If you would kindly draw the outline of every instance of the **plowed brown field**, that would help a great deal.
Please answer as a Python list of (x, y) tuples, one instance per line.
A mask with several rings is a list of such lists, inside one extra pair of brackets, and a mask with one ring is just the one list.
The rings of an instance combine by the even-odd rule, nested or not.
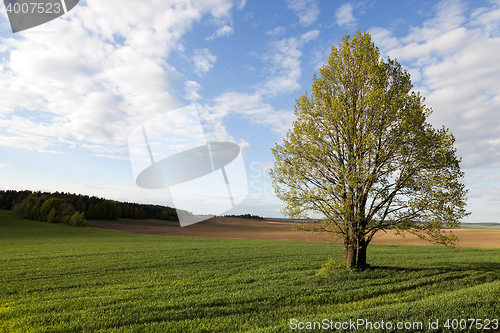
[[(178, 222), (158, 220), (136, 220), (122, 219), (117, 221), (101, 220), (88, 220), (87, 224), (93, 228), (129, 233), (185, 237), (210, 238), (244, 239), (263, 240), (308, 241), (312, 242), (329, 240), (340, 241), (340, 239), (330, 238), (328, 234), (315, 234), (307, 232), (293, 230), (294, 223), (281, 220), (256, 220), (222, 217), (215, 217), (202, 222), (181, 228)], [(459, 239), (456, 246), (500, 248), (500, 230), (474, 229), (454, 229), (453, 233), (457, 235)], [(375, 236), (371, 243), (378, 244), (431, 245), (429, 241), (422, 240), (411, 234), (407, 234), (405, 238), (396, 235), (391, 230), (386, 233), (382, 232)]]

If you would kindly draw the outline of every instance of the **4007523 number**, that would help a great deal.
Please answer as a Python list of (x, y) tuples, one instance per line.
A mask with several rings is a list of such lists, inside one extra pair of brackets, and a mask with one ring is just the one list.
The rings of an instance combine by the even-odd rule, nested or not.
[(27, 14), (28, 13), (51, 14), (57, 14), (62, 13), (63, 9), (60, 3), (53, 3), (55, 4), (49, 3), (23, 3), (21, 4), (17, 3), (13, 4), (9, 3), (6, 8), (7, 13), (23, 13)]
[(458, 329), (462, 330), (467, 329), (481, 329), (486, 330), (493, 329), (495, 330), (499, 328), (499, 319), (449, 319), (444, 323), (443, 327), (449, 329), (457, 330)]

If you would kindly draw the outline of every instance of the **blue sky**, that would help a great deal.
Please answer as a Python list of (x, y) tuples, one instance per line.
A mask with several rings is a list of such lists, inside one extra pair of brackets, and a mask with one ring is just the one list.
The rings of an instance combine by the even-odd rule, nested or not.
[(228, 214), (248, 213), (277, 217), (283, 204), (274, 196), (266, 171), (274, 161), (270, 149), (285, 136), (292, 123), (294, 100), (311, 87), (312, 74), (326, 62), (332, 45), (338, 43), (345, 34), (353, 35), (357, 29), (369, 31), (384, 57), (396, 58), (412, 75), (415, 91), (419, 90), (435, 113), (428, 119), (435, 127), (448, 126), (456, 137), (457, 154), (463, 158), (464, 182), (469, 189), (468, 210), (473, 213), (463, 222), (500, 222), (500, 10), (500, 1), (452, 1), (434, 2), (412, 1), (367, 1), (357, 2), (301, 0), (283, 1), (246, 1), (210, 0), (189, 1), (83, 0), (66, 15), (41, 26), (12, 35), (4, 7), (0, 16), (0, 124), (0, 189), (23, 189), (80, 193), (125, 201), (173, 205), (166, 191), (142, 189), (136, 185), (129, 158), (127, 139), (130, 133), (147, 120), (183, 106), (197, 104), (207, 141), (232, 141), (242, 148), (248, 181), (248, 197)]

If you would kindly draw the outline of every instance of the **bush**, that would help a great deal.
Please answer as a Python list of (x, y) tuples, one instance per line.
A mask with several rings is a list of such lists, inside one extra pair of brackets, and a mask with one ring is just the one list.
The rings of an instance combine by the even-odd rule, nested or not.
[(317, 274), (318, 275), (326, 275), (333, 272), (345, 270), (347, 269), (345, 260), (341, 261), (337, 261), (331, 258), (327, 261), (327, 262), (322, 265), (322, 267)]
[(69, 225), (73, 226), (82, 227), (86, 226), (86, 221), (84, 217), (84, 212), (78, 213), (80, 212), (76, 212), (70, 217), (69, 221)]

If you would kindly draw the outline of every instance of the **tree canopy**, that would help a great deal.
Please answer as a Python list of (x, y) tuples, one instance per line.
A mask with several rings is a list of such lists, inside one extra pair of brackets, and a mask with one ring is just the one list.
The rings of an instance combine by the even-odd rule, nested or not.
[(468, 214), (465, 210), (467, 189), (459, 180), (463, 176), (454, 146), (455, 139), (448, 128), (436, 129), (426, 121), (432, 110), (424, 104), (424, 99), (418, 92), (414, 92), (409, 73), (394, 59), (383, 60), (369, 33), (357, 32), (352, 39), (346, 35), (337, 47), (333, 46), (327, 63), (314, 74), (311, 96), (306, 92), (297, 99), (294, 110), (297, 118), (282, 144), (277, 144), (272, 150), (276, 160), (270, 172), (276, 196), (286, 204), (283, 212), (287, 217), (312, 219), (313, 215), (320, 214), (324, 217), (321, 223), (306, 223), (301, 227), (306, 230), (331, 232), (340, 235), (344, 242), (344, 257), (348, 268), (366, 266), (366, 247), (378, 231), (392, 229), (399, 233), (410, 232), (438, 244), (453, 245), (457, 238), (451, 233), (447, 233), (442, 229), (458, 227), (461, 219)]

